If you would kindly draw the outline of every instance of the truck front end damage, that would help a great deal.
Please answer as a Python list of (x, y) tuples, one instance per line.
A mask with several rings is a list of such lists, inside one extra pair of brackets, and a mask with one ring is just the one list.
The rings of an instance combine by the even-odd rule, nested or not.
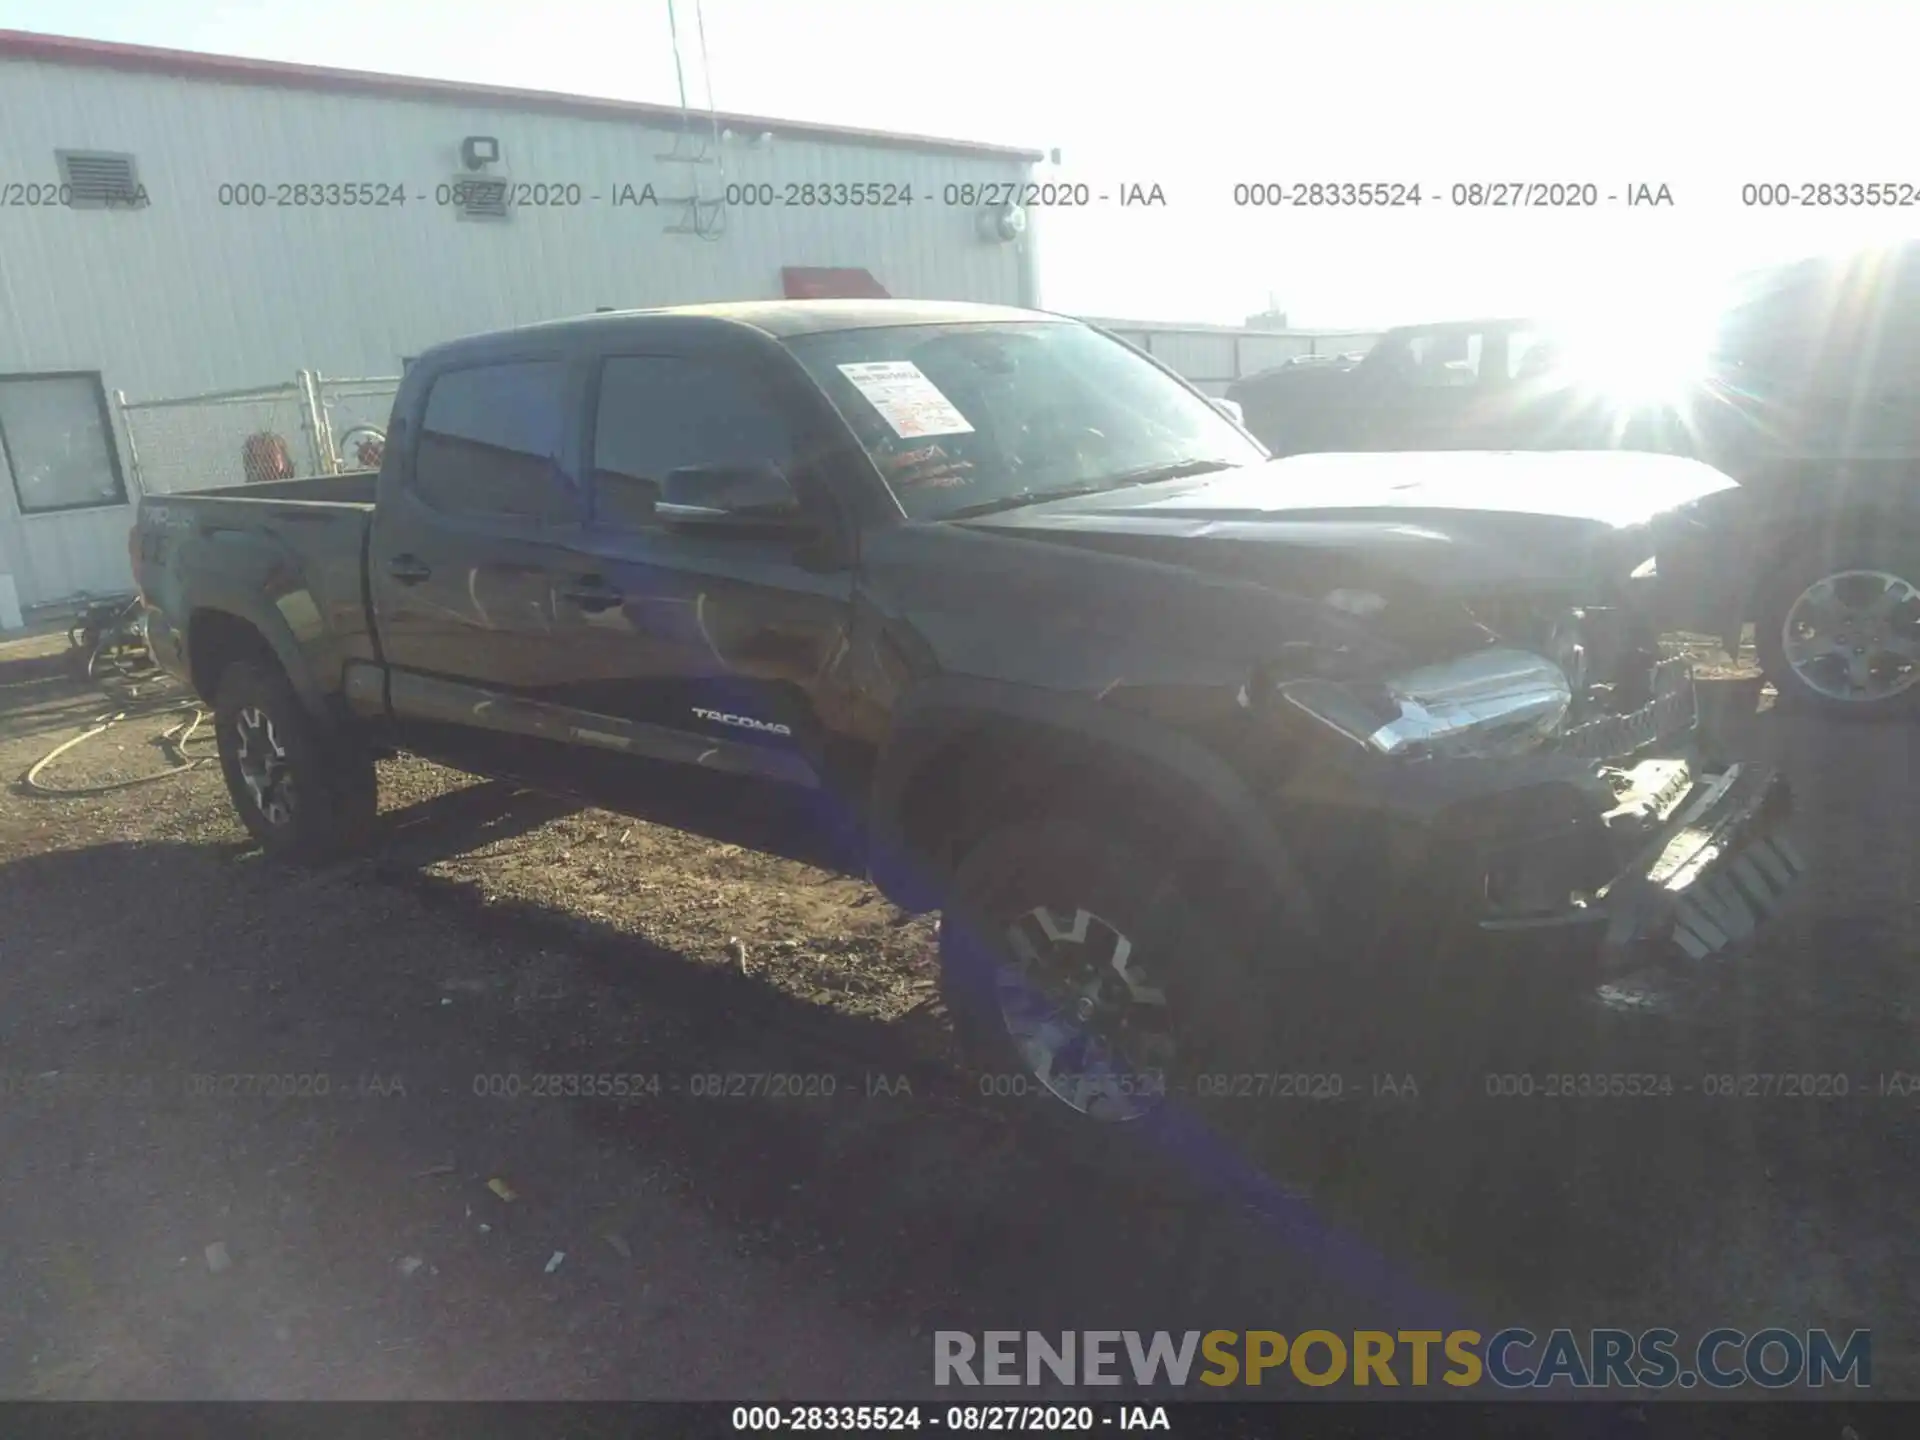
[(1588, 655), (1573, 665), (1538, 652), (1498, 645), (1377, 682), (1306, 676), (1256, 682), (1243, 695), (1243, 705), (1291, 729), (1295, 744), (1290, 762), (1267, 793), (1290, 833), (1307, 836), (1307, 862), (1328, 892), (1340, 897), (1336, 918), (1372, 917), (1389, 908), (1484, 937), (1540, 935), (1550, 955), (1589, 957), (1597, 979), (1655, 962), (1696, 962), (1746, 943), (1777, 910), (1805, 867), (1785, 829), (1791, 800), (1785, 779), (1770, 767), (1722, 758), (1703, 729), (1691, 662), (1625, 646), (1590, 673)]

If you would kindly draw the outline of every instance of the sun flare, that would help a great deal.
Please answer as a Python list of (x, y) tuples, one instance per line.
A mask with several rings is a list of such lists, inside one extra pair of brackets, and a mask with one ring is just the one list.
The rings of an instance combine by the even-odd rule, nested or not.
[(1617, 297), (1615, 303), (1592, 307), (1566, 317), (1554, 325), (1560, 369), (1568, 382), (1625, 408), (1681, 408), (1709, 377), (1721, 311), (1716, 296), (1693, 293), (1655, 297), (1643, 292)]

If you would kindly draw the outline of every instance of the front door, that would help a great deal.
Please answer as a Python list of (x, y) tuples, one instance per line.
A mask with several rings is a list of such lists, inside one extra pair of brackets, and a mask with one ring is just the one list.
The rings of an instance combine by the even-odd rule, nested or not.
[[(574, 688), (575, 708), (616, 717), (664, 741), (685, 741), (693, 764), (808, 787), (818, 785), (826, 766), (833, 698), (832, 672), (843, 651), (853, 596), (853, 570), (819, 539), (838, 524), (826, 497), (809, 478), (791, 411), (753, 373), (727, 360), (670, 353), (606, 356), (589, 381), (593, 422), (587, 458), (591, 512), (578, 546), (573, 584), (588, 587), (585, 603), (563, 601), (561, 617), (569, 649), (592, 661)], [(772, 464), (794, 481), (821, 526), (808, 534), (686, 525), (661, 518), (655, 507), (667, 474), (686, 466)]]

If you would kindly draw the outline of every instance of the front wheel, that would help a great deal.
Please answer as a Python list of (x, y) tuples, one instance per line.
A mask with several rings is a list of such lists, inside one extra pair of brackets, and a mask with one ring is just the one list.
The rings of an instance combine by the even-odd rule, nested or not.
[(1755, 627), (1761, 665), (1785, 702), (1833, 715), (1869, 718), (1911, 711), (1920, 701), (1920, 536), (1889, 530), (1874, 535), (1810, 540), (1793, 553), (1768, 583)]
[(214, 710), (216, 740), (221, 766), (234, 807), (247, 830), (271, 857), (304, 864), (322, 863), (358, 849), (369, 838), (377, 810), (377, 781), (373, 759), (343, 739), (322, 734), (279, 668), (251, 661), (237, 661), (226, 668), (217, 687)]
[[(974, 845), (958, 866), (941, 926), (942, 986), (958, 1037), (985, 1096), (1016, 1100), (1088, 1160), (1125, 1163), (1137, 1175), (1146, 1130), (1184, 1123), (1213, 1074), (1253, 1069), (1274, 1040), (1253, 951), (1228, 902), (1180, 876), (1183, 858), (1167, 836), (1151, 848), (1109, 826), (1068, 819), (1035, 819), (998, 828)], [(1301, 956), (1260, 956), (1273, 967), (1299, 963)]]

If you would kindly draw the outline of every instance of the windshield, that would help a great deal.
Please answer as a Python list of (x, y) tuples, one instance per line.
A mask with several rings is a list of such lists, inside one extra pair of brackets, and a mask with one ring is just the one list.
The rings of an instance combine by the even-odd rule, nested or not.
[(1203, 398), (1124, 345), (1082, 324), (1042, 322), (868, 328), (808, 335), (787, 342), (861, 440), (905, 512), (915, 519), (938, 519), (1031, 497), (1138, 482), (1166, 469), (1242, 466), (1265, 458), (1261, 449)]

